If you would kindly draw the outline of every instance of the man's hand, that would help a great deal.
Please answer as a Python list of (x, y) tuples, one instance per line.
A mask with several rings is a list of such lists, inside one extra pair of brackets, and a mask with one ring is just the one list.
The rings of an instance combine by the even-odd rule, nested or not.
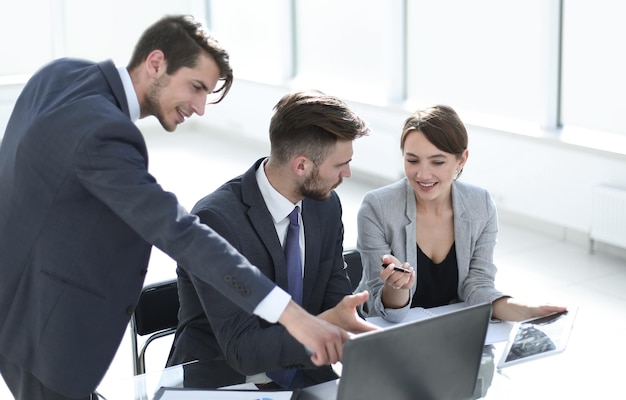
[(340, 327), (352, 333), (360, 333), (379, 329), (378, 327), (362, 319), (357, 313), (356, 308), (360, 305), (365, 303), (369, 295), (367, 291), (364, 291), (356, 294), (345, 296), (336, 306), (320, 314), (319, 317), (332, 324)]
[(283, 325), (292, 336), (312, 352), (311, 361), (318, 366), (332, 364), (342, 360), (343, 343), (349, 338), (349, 334), (344, 330), (308, 313), (292, 300), (279, 318), (279, 323)]

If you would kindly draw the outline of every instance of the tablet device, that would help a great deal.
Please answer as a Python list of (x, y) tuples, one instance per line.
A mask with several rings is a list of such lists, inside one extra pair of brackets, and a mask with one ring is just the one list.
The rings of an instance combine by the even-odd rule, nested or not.
[(498, 368), (502, 368), (538, 358), (556, 354), (564, 351), (567, 345), (576, 315), (577, 307), (568, 307), (568, 311), (551, 314), (547, 316), (535, 318), (515, 323), (511, 331), (508, 341), (497, 366)]

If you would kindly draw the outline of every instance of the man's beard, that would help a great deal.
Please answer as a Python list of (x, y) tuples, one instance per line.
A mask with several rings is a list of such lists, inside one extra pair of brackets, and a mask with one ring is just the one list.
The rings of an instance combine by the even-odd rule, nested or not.
[[(301, 196), (312, 199), (318, 201), (324, 201), (330, 197), (330, 193), (333, 188), (327, 190), (321, 186), (319, 178), (319, 169), (316, 167), (308, 178), (299, 186), (298, 191)], [(335, 187), (341, 184), (342, 180), (340, 180)]]
[(162, 89), (168, 85), (169, 81), (169, 77), (165, 74), (155, 80), (150, 87), (148, 92), (145, 97), (145, 108), (146, 114), (155, 116), (161, 125), (166, 131), (171, 132), (175, 130), (176, 126), (172, 126), (168, 125), (163, 114), (163, 111), (159, 99)]

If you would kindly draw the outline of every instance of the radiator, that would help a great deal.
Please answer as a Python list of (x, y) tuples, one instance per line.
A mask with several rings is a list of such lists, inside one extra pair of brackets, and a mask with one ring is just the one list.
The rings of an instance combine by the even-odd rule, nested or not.
[(591, 242), (591, 250), (593, 251), (595, 241), (601, 242), (619, 247), (626, 248), (626, 190), (614, 187), (603, 185), (598, 185), (593, 190), (593, 209), (590, 236)]

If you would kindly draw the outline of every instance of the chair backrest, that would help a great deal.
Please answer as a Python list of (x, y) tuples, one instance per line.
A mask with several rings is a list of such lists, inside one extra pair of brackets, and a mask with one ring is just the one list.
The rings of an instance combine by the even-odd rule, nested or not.
[(357, 288), (362, 276), (362, 265), (360, 253), (355, 249), (348, 249), (350, 250), (345, 250), (343, 254), (345, 262), (347, 266), (347, 272), (351, 282), (353, 291)]
[[(179, 301), (177, 283), (176, 279), (166, 281), (145, 286), (143, 289), (131, 320), (131, 338), (133, 354), (133, 364), (135, 376), (145, 372), (145, 353), (146, 349), (151, 342), (156, 339), (167, 335), (175, 333), (178, 322)], [(151, 335), (146, 339), (140, 351), (138, 347), (138, 336), (144, 336)]]

